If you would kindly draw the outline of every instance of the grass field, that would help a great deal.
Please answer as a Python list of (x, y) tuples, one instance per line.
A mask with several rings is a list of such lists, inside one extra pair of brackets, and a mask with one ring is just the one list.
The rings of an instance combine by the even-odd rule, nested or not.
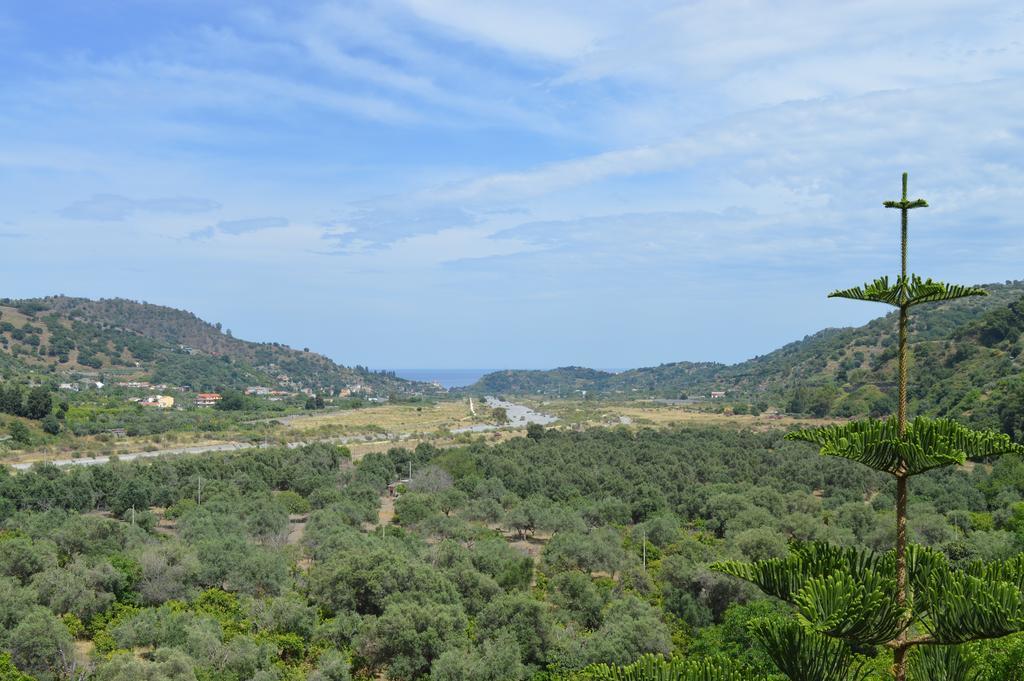
[(482, 418), (473, 418), (466, 401), (440, 401), (435, 403), (387, 404), (351, 410), (300, 415), (278, 419), (284, 427), (275, 430), (275, 435), (300, 439), (311, 437), (326, 437), (334, 435), (372, 433), (429, 433), (484, 422)]

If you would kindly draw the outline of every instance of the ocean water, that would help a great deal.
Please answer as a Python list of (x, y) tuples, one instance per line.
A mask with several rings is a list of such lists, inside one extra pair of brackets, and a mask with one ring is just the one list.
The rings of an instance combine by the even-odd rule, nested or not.
[[(461, 387), (469, 385), (475, 382), (485, 374), (502, 370), (500, 369), (394, 369), (398, 377), (410, 380), (438, 383), (446, 388)], [(614, 373), (619, 373), (627, 369), (617, 368), (602, 368), (599, 370)]]
[(496, 370), (492, 369), (395, 369), (397, 376), (410, 380), (438, 383), (446, 388), (461, 387), (469, 385), (475, 382), (482, 376)]

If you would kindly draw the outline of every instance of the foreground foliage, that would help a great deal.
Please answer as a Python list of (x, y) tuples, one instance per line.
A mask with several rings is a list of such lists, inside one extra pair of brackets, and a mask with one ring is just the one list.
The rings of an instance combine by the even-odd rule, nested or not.
[[(825, 459), (778, 433), (692, 428), (659, 430), (598, 429), (580, 433), (545, 431), (492, 446), (480, 442), (444, 450), (427, 445), (367, 456), (354, 465), (343, 450), (324, 445), (202, 457), (183, 457), (60, 470), (47, 466), (0, 478), (0, 645), (20, 670), (41, 679), (71, 678), (71, 671), (100, 679), (340, 678), (381, 672), (393, 679), (431, 678), (440, 680), (571, 679), (593, 665), (628, 666), (647, 653), (673, 656), (677, 664), (721, 661), (722, 655), (747, 678), (782, 679), (757, 639), (759, 628), (781, 620), (786, 611), (739, 580), (710, 570), (712, 563), (793, 563), (796, 555), (811, 556), (790, 591), (798, 594), (831, 560), (857, 563), (874, 550), (878, 584), (892, 577), (890, 508), (897, 492), (891, 477), (843, 459)], [(909, 533), (939, 565), (975, 578), (998, 572), (1005, 581), (1017, 566), (1011, 559), (1024, 545), (1024, 468), (1016, 456), (969, 473), (944, 467), (918, 475)], [(1024, 655), (1024, 639), (1014, 637), (972, 646), (968, 656), (985, 681), (1013, 678)], [(411, 460), (415, 477), (395, 503), (398, 517), (382, 531), (377, 515), (388, 482), (406, 474)], [(885, 648), (858, 650), (861, 670), (880, 680), (893, 660)], [(823, 540), (844, 547), (814, 557)], [(308, 514), (303, 538), (296, 542), (295, 525)]]
[(956, 646), (973, 641), (1001, 637), (1024, 630), (1024, 553), (1002, 561), (972, 563), (963, 569), (954, 569), (943, 554), (909, 544), (907, 539), (908, 479), (932, 469), (1024, 451), (1005, 434), (971, 430), (949, 419), (907, 418), (908, 355), (907, 344), (909, 309), (917, 305), (985, 294), (983, 289), (933, 282), (907, 272), (908, 210), (927, 206), (926, 201), (907, 199), (907, 177), (904, 173), (902, 200), (886, 202), (884, 206), (901, 210), (901, 275), (891, 284), (885, 276), (863, 286), (835, 292), (832, 296), (892, 305), (899, 309), (897, 415), (884, 421), (860, 421), (791, 433), (788, 438), (818, 444), (822, 455), (842, 457), (893, 477), (897, 485), (895, 549), (884, 554), (839, 548), (820, 543), (792, 547), (789, 556), (750, 563), (721, 562), (715, 568), (754, 583), (764, 591), (795, 606), (796, 621), (757, 623), (753, 630), (779, 669), (792, 681), (841, 681), (863, 677), (854, 651), (877, 646), (893, 650), (892, 672), (897, 681), (905, 681), (910, 667), (921, 678), (966, 679), (971, 666)]

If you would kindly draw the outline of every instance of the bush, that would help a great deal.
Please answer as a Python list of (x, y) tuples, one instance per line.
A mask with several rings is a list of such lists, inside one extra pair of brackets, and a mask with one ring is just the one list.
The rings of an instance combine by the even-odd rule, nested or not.
[(281, 491), (277, 496), (277, 500), (287, 508), (289, 514), (304, 514), (311, 512), (311, 505), (308, 500), (296, 492), (291, 490)]
[(18, 444), (26, 446), (31, 445), (33, 440), (32, 437), (31, 432), (25, 424), (19, 421), (15, 421), (8, 425), (8, 431), (13, 441)]
[(41, 425), (43, 430), (47, 433), (53, 435), (58, 435), (62, 429), (59, 419), (52, 413), (43, 418)]

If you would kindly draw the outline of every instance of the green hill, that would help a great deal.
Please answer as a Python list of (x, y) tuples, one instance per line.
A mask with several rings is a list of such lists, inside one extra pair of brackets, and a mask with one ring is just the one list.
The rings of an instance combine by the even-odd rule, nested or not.
[[(845, 416), (887, 411), (885, 391), (895, 380), (896, 313), (878, 318), (860, 327), (826, 329), (761, 356), (732, 365), (709, 362), (682, 362), (612, 373), (572, 367), (543, 371), (505, 371), (488, 374), (464, 391), (471, 393), (494, 393), (569, 397), (584, 389), (589, 396), (610, 398), (643, 397), (679, 398), (711, 395), (712, 390), (726, 392), (725, 401), (762, 402), (788, 411)], [(933, 305), (911, 317), (911, 346), (918, 369), (910, 389), (913, 408), (924, 413), (980, 415), (990, 421), (1020, 377), (1020, 336), (1024, 326), (1024, 281), (985, 285), (989, 296)]]
[(259, 343), (242, 340), (187, 311), (124, 299), (90, 299), (55, 296), (44, 298), (0, 301), (0, 373), (6, 376), (18, 374), (48, 374), (97, 376), (190, 386), (197, 388), (260, 386), (331, 391), (359, 387), (362, 392), (379, 395), (436, 392), (435, 386), (399, 379), (390, 372), (375, 372), (362, 367), (345, 367), (318, 353), (294, 349), (279, 343)]

